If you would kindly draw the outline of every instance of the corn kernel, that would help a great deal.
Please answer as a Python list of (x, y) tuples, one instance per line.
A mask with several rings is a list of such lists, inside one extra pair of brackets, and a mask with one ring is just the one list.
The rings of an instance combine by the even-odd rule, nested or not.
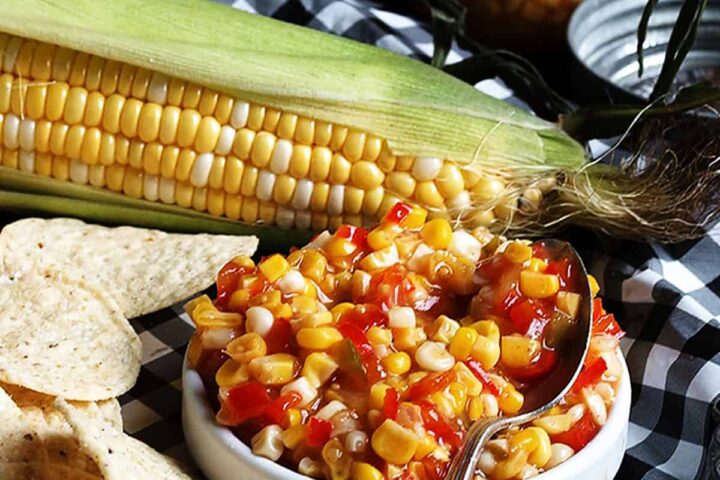
[(307, 249), (305, 252), (300, 265), (300, 270), (302, 274), (316, 282), (320, 282), (327, 272), (327, 260), (323, 254), (319, 251), (314, 249)]
[(421, 236), (425, 242), (431, 247), (437, 249), (447, 249), (450, 243), (452, 236), (452, 228), (449, 222), (442, 218), (436, 218), (426, 223), (421, 230)]
[(495, 342), (499, 342), (500, 338), (500, 332), (497, 323), (492, 320), (481, 320), (470, 325), (470, 327), (474, 329), (482, 336), (486, 337), (490, 340)]
[(354, 462), (352, 466), (352, 480), (383, 480), (385, 478), (381, 472), (370, 464), (362, 462)]
[(520, 411), (524, 402), (524, 395), (518, 391), (510, 384), (508, 384), (501, 394), (498, 400), (499, 407), (504, 413), (513, 415)]
[(200, 312), (196, 313), (197, 307), (195, 312), (194, 310), (192, 317), (195, 323), (199, 327), (204, 327), (208, 328), (219, 327), (234, 327), (240, 325), (242, 322), (243, 318), (241, 314), (230, 312), (221, 312), (213, 308), (208, 308), (204, 309)]
[(573, 423), (570, 414), (559, 414), (547, 415), (537, 419), (532, 423), (541, 428), (550, 434), (557, 434), (562, 433), (570, 429)]
[(560, 310), (568, 315), (573, 319), (577, 317), (582, 297), (577, 293), (561, 291), (557, 293), (556, 301), (556, 305)]
[(389, 355), (381, 361), (389, 373), (393, 375), (402, 375), (408, 372), (413, 364), (410, 357), (406, 352), (396, 352)]
[(386, 419), (372, 435), (371, 444), (376, 454), (389, 463), (399, 465), (403, 465), (409, 462), (413, 458), (420, 443), (420, 440), (414, 432), (401, 426), (393, 420)]
[(314, 352), (307, 356), (304, 363), (302, 371), (302, 376), (307, 378), (311, 385), (318, 388), (324, 384), (333, 374), (337, 370), (338, 365), (332, 357), (325, 353), (319, 352)]
[(427, 339), (427, 336), (424, 329), (418, 327), (414, 328), (405, 328), (393, 330), (394, 345), (397, 349), (405, 351), (412, 350)]
[(256, 358), (265, 356), (267, 349), (264, 339), (257, 333), (249, 332), (231, 341), (226, 347), (225, 352), (234, 360), (239, 363), (245, 364)]
[(296, 358), (290, 354), (280, 353), (252, 359), (247, 367), (250, 375), (261, 383), (267, 385), (282, 385), (291, 381), (295, 376), (298, 366)]
[(471, 352), (472, 359), (479, 361), (482, 365), (484, 369), (489, 370), (493, 368), (499, 360), (501, 353), (499, 343), (488, 338), (482, 335), (479, 335), (475, 343)]
[(457, 331), (450, 344), (448, 350), (458, 361), (464, 360), (470, 356), (472, 349), (479, 335), (477, 331), (471, 328), (463, 327)]
[(513, 263), (518, 264), (522, 264), (531, 259), (532, 255), (532, 248), (528, 245), (516, 241), (514, 242), (510, 242), (506, 247), (503, 253), (504, 256)]
[(227, 359), (216, 373), (215, 378), (217, 385), (221, 388), (230, 388), (247, 381), (249, 377), (246, 364), (239, 363), (232, 359)]
[(522, 293), (532, 298), (547, 298), (557, 293), (560, 285), (558, 276), (525, 270), (521, 272), (520, 279), (520, 289)]
[(420, 460), (424, 458), (434, 452), (438, 446), (436, 441), (432, 435), (426, 433), (421, 440), (420, 444), (419, 444), (414, 456), (414, 460)]
[(355, 244), (348, 240), (343, 238), (338, 237), (334, 237), (325, 245), (324, 249), (328, 256), (332, 259), (342, 258), (347, 256), (353, 253), (357, 248)]
[(272, 283), (274, 282), (286, 274), (290, 270), (290, 266), (286, 259), (281, 254), (275, 254), (261, 262), (258, 267), (262, 274)]
[(529, 454), (528, 458), (528, 462), (538, 467), (543, 467), (548, 461), (552, 453), (551, 446), (551, 442), (547, 432), (541, 428), (537, 427), (529, 427), (521, 431), (511, 437), (509, 442), (512, 450), (523, 449)]
[(471, 421), (475, 421), (483, 417), (484, 410), (482, 398), (480, 396), (476, 396), (471, 398), (468, 404), (468, 416)]
[(282, 436), (282, 440), (285, 447), (291, 450), (296, 449), (300, 444), (307, 437), (305, 425), (301, 424), (297, 425), (291, 426), (283, 432)]
[(368, 244), (373, 250), (377, 251), (390, 246), (401, 232), (398, 226), (394, 224), (386, 224), (377, 227), (369, 232), (367, 239)]
[(372, 385), (370, 389), (369, 400), (369, 407), (373, 409), (382, 409), (383, 407), (386, 393), (391, 387), (384, 383), (379, 382)]
[(533, 361), (539, 353), (541, 348), (539, 341), (520, 335), (515, 334), (503, 336), (501, 340), (501, 359), (503, 364), (512, 368), (527, 368)]
[(393, 340), (392, 330), (376, 326), (371, 326), (368, 330), (366, 334), (369, 342), (374, 345), (390, 345)]
[(299, 295), (292, 298), (291, 305), (293, 312), (299, 315), (302, 314), (309, 314), (316, 313), (318, 309), (318, 304), (317, 300), (307, 296), (303, 295)]
[(482, 392), (483, 386), (476, 376), (469, 369), (463, 362), (457, 362), (454, 368), (458, 381), (462, 383), (467, 389), (468, 395), (473, 396), (477, 396)]
[(453, 399), (453, 404), (454, 416), (459, 416), (465, 411), (465, 407), (467, 402), (468, 394), (468, 389), (463, 383), (459, 382), (452, 382), (448, 387), (447, 391), (449, 395)]
[(548, 265), (544, 260), (534, 257), (530, 259), (527, 269), (534, 272), (544, 272)]
[(430, 330), (430, 338), (434, 341), (443, 342), (441, 343), (449, 344), (456, 334), (460, 327), (460, 324), (456, 321), (444, 315), (440, 315), (431, 325)]
[(302, 412), (297, 408), (289, 408), (285, 413), (284, 424), (284, 428), (288, 428), (303, 424), (302, 423), (303, 419)]
[(343, 340), (343, 336), (338, 330), (333, 327), (318, 327), (316, 328), (304, 328), (299, 331), (296, 336), (297, 341), (300, 347), (312, 350), (327, 350), (335, 344)]
[(588, 274), (588, 284), (589, 282), (592, 297), (596, 297), (598, 293), (600, 288), (598, 283), (596, 279), (593, 275)]
[(427, 218), (428, 212), (424, 209), (420, 207), (413, 207), (407, 216), (400, 221), (400, 226), (404, 228), (411, 229), (417, 229), (423, 226)]
[(189, 301), (183, 306), (184, 310), (188, 315), (192, 315), (193, 310), (200, 304), (212, 304), (212, 300), (210, 299), (208, 295), (202, 295)]
[(336, 305), (331, 309), (331, 313), (333, 317), (333, 322), (338, 322), (341, 316), (345, 313), (349, 311), (354, 309), (354, 304), (348, 302), (344, 302)]
[(329, 312), (318, 312), (316, 313), (303, 315), (300, 319), (296, 319), (291, 322), (292, 327), (295, 332), (305, 328), (315, 328), (330, 325), (332, 322), (332, 314)]

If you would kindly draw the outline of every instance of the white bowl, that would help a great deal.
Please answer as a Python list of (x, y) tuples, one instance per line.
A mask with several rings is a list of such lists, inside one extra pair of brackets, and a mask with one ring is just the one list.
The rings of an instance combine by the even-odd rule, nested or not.
[[(205, 388), (198, 373), (189, 367), (186, 359), (183, 369), (183, 387), (182, 416), (184, 432), (189, 449), (200, 468), (210, 480), (236, 480), (241, 479), (264, 480), (307, 480), (309, 478), (262, 457), (257, 456), (227, 428), (218, 425), (215, 421), (215, 416), (207, 399)], [(596, 436), (586, 447), (562, 464), (534, 478), (540, 480), (562, 480), (566, 479), (605, 480), (613, 478), (621, 463), (625, 449), (631, 397), (629, 376), (624, 359), (618, 351), (623, 367), (623, 376), (619, 386), (615, 403), (608, 417), (607, 422)]]

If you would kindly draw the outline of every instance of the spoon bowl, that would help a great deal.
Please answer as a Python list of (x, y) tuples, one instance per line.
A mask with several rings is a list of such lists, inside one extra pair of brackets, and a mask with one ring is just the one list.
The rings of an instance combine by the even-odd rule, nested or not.
[(554, 260), (568, 259), (571, 267), (577, 273), (571, 277), (573, 284), (568, 285), (569, 290), (581, 295), (580, 308), (574, 322), (570, 323), (560, 339), (556, 348), (558, 360), (551, 374), (526, 392), (522, 409), (516, 416), (477, 420), (468, 430), (463, 445), (457, 455), (453, 458), (446, 480), (472, 480), (483, 446), (499, 431), (531, 421), (557, 405), (569, 391), (580, 372), (590, 343), (592, 312), (592, 296), (585, 266), (576, 251), (569, 243), (554, 239), (542, 239), (532, 245), (542, 245)]

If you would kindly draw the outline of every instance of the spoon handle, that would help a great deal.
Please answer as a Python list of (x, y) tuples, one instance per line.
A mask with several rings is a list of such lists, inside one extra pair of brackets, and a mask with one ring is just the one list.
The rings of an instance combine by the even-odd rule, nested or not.
[(445, 477), (445, 480), (472, 480), (481, 453), (481, 449), (491, 438), (494, 434), (514, 423), (508, 418), (490, 418), (474, 422), (466, 434), (463, 445), (460, 450), (453, 459), (448, 473)]

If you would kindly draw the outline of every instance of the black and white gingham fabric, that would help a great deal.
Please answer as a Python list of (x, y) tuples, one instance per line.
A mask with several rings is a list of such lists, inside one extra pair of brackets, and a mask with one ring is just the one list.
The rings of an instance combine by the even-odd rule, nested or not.
[[(700, 479), (703, 456), (712, 434), (711, 405), (720, 392), (720, 230), (719, 226), (698, 241), (669, 247), (585, 237), (575, 242), (602, 285), (608, 310), (613, 311), (628, 334), (622, 345), (631, 372), (633, 391), (627, 454), (617, 479)], [(137, 385), (121, 399), (127, 432), (165, 453), (188, 460), (183, 441), (180, 413), (182, 355), (193, 328), (181, 316), (182, 308), (176, 307), (132, 321), (144, 343), (144, 364)], [(426, 27), (412, 18), (411, 2), (393, 1), (390, 6), (356, 0), (223, 0), (234, 7), (345, 36), (426, 60), (432, 54), (432, 39)], [(512, 93), (496, 82), (490, 81), (478, 86), (488, 94), (511, 100)], [(457, 49), (449, 56), (449, 62), (458, 61), (464, 54)]]

